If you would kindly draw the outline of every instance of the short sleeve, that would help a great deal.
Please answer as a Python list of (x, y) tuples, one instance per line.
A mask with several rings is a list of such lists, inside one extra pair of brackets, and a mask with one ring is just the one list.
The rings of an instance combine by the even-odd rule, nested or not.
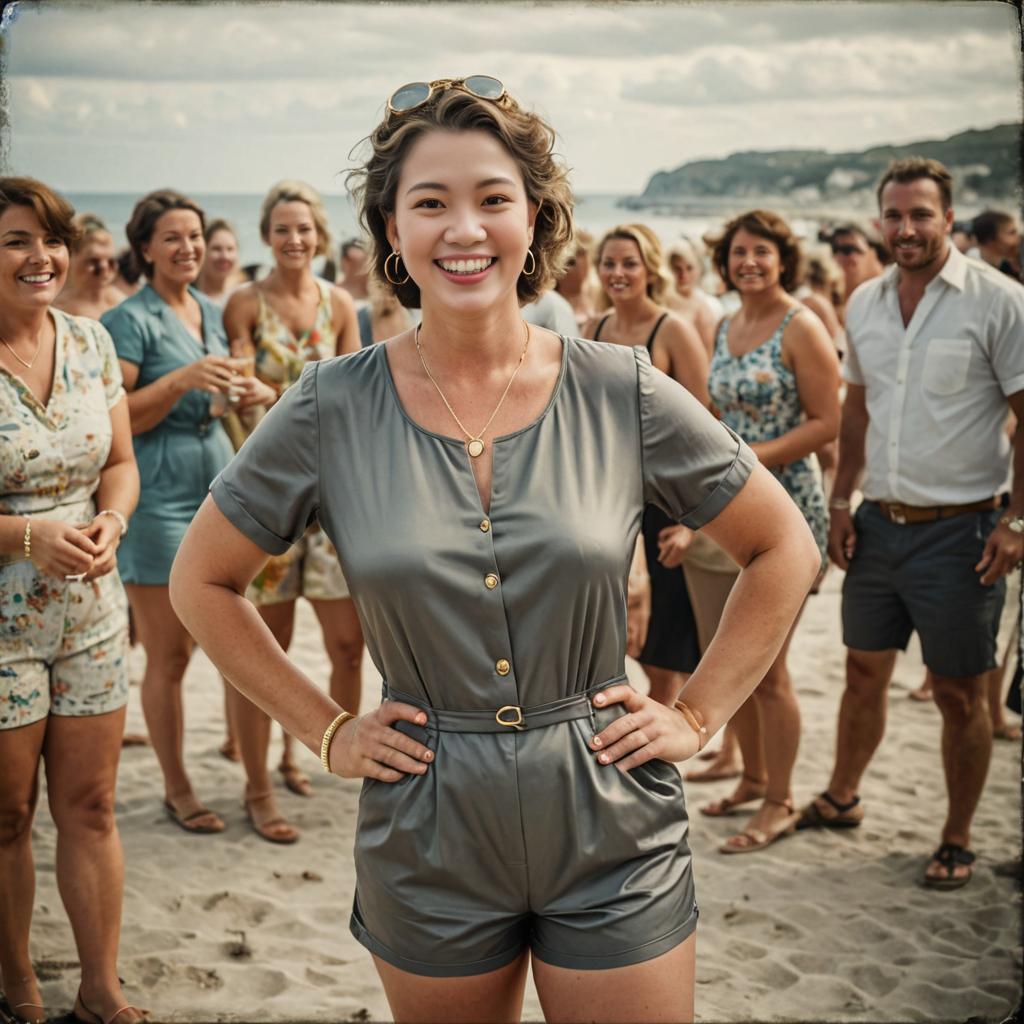
[(865, 381), (857, 350), (863, 316), (859, 314), (863, 303), (856, 290), (848, 302), (845, 327), (846, 331), (847, 350), (841, 366), (841, 377), (848, 383), (864, 387)]
[(1003, 394), (1007, 397), (1024, 389), (1024, 292), (1024, 288), (1009, 281), (993, 298), (990, 306), (984, 339), (987, 345), (989, 359)]
[(305, 367), (299, 380), (288, 389), (263, 419), (232, 460), (211, 483), (210, 492), (220, 511), (246, 536), (270, 555), (282, 554), (303, 535), (306, 529), (316, 518), (319, 502), (319, 436), (316, 381), (318, 364), (314, 362)]
[(112, 339), (106, 328), (102, 324), (92, 321), (91, 329), (100, 363), (101, 377), (103, 385), (108, 409), (113, 408), (125, 394), (122, 375), (116, 350)]
[(144, 362), (146, 343), (145, 333), (142, 325), (129, 307), (127, 301), (122, 303), (103, 314), (100, 322), (112, 338), (117, 357), (138, 366)]
[(673, 519), (697, 530), (716, 517), (742, 488), (757, 462), (755, 454), (732, 430), (716, 419), (682, 386), (652, 366), (647, 351), (637, 346), (635, 351), (638, 379), (644, 490), (644, 500), (658, 506)]

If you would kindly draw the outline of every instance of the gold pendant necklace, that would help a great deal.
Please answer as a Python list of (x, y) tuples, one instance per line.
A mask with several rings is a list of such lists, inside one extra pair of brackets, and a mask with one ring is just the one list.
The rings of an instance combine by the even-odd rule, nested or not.
[(467, 438), (465, 445), (467, 453), (474, 459), (482, 455), (486, 447), (483, 437), (499, 411), (526, 357), (530, 338), (529, 323), (523, 321), (526, 332), (526, 339), (521, 356), (494, 410), (481, 430), (475, 436), (467, 429), (457, 415), (430, 371), (424, 359), (420, 343), (420, 323), (416, 326), (414, 337), (416, 349), (425, 373), (435, 388), (452, 417)]
[(10, 352), (13, 357), (22, 365), (28, 369), (32, 369), (39, 355), (41, 348), (41, 337), (37, 337), (37, 344), (35, 352), (30, 362), (22, 359), (6, 339), (0, 338), (0, 339)]

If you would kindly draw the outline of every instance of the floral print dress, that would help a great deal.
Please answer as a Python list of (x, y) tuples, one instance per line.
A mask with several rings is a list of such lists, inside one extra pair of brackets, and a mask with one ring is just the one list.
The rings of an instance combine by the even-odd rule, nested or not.
[[(727, 342), (729, 318), (723, 319), (719, 327), (710, 369), (709, 390), (712, 403), (720, 412), (722, 420), (749, 444), (773, 440), (793, 430), (803, 422), (805, 415), (799, 396), (795, 374), (782, 361), (782, 340), (785, 329), (794, 315), (804, 307), (796, 306), (789, 310), (772, 336), (751, 351), (738, 357), (731, 354)], [(828, 511), (820, 477), (810, 455), (772, 470), (804, 515), (819, 547), (823, 565), (827, 564)]]
[[(257, 378), (275, 389), (279, 395), (296, 382), (307, 363), (335, 355), (336, 339), (333, 324), (330, 284), (316, 278), (320, 296), (313, 326), (297, 338), (273, 308), (266, 302), (262, 290), (257, 288), (259, 307), (253, 338), (255, 345), (255, 370)], [(349, 597), (349, 590), (341, 569), (336, 550), (323, 532), (313, 526), (299, 542), (283, 555), (273, 557), (251, 583), (246, 594), (257, 606), (294, 600), (300, 596), (315, 600), (333, 600)]]
[[(80, 716), (107, 713), (127, 702), (127, 602), (117, 570), (88, 583), (45, 575), (20, 554), (0, 556), (0, 729), (16, 728), (41, 720), (49, 714)], [(94, 495), (113, 440), (109, 411), (125, 394), (111, 336), (98, 322), (51, 309), (56, 331), (53, 388), (45, 407), (20, 377), (0, 367), (0, 514), (87, 525), (95, 515)]]

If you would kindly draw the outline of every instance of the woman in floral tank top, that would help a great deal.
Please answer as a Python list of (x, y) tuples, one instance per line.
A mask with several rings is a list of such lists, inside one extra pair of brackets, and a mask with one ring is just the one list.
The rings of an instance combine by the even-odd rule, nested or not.
[[(330, 242), (325, 211), (318, 193), (303, 182), (285, 181), (274, 185), (261, 205), (260, 235), (273, 251), (275, 266), (267, 278), (236, 290), (225, 308), (224, 319), (234, 355), (253, 355), (256, 376), (280, 395), (297, 380), (307, 362), (360, 350), (356, 307), (346, 292), (313, 275), (312, 259), (328, 251)], [(301, 595), (311, 602), (320, 621), (331, 666), (330, 693), (345, 706), (359, 706), (363, 641), (361, 629), (335, 549), (316, 524), (285, 554), (271, 558), (249, 587), (247, 593), (286, 650), (292, 638), (296, 601)], [(227, 689), (241, 754), (252, 770), (265, 770), (270, 724), (266, 715), (231, 688)], [(290, 737), (286, 735), (281, 771), (290, 790), (304, 796), (311, 794), (310, 782), (292, 761)], [(297, 834), (273, 818), (253, 820), (259, 834), (272, 841), (292, 842)], [(245, 422), (248, 430), (255, 426), (255, 418)]]

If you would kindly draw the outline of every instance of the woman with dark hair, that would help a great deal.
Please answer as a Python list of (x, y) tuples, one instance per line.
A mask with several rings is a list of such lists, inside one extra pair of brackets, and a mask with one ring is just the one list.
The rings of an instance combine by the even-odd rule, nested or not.
[[(571, 198), (565, 168), (552, 157), (554, 132), (488, 76), (405, 85), (393, 94), (357, 180), (362, 219), (372, 237), (371, 264), (407, 305), (422, 308), (422, 325), (345, 358), (313, 362), (283, 396), (212, 489), (182, 545), (171, 582), (174, 605), (228, 678), (345, 777), (364, 777), (356, 839), (357, 890), (350, 928), (372, 953), (397, 1022), (517, 1020), (531, 951), (536, 985), (548, 1019), (610, 1021), (692, 1019), (695, 907), (681, 780), (671, 761), (687, 758), (730, 716), (773, 657), (817, 567), (817, 552), (799, 512), (745, 446), (681, 387), (652, 367), (645, 351), (564, 338), (523, 322), (519, 309), (551, 285), (571, 238)], [(745, 566), (726, 623), (674, 709), (634, 692), (625, 682), (626, 576), (645, 500), (657, 501), (693, 527), (704, 526)], [(388, 699), (364, 716), (346, 713), (289, 660), (243, 592), (267, 554), (285, 551), (316, 517), (338, 548)]]
[[(644, 345), (654, 366), (684, 386), (702, 405), (707, 406), (707, 358), (698, 332), (664, 305), (670, 286), (665, 274), (661, 243), (651, 230), (639, 223), (614, 226), (602, 237), (595, 251), (598, 277), (604, 290), (600, 301), (609, 310), (584, 324), (583, 336), (628, 346)], [(651, 596), (651, 613), (643, 649), (634, 654), (650, 680), (650, 697), (670, 706), (700, 659), (697, 629), (683, 574), (678, 564), (669, 569), (660, 563), (661, 531), (671, 528), (684, 530), (655, 504), (648, 504), (643, 512), (642, 531)]]
[(0, 407), (3, 412), (3, 441), (0, 448), (0, 828), (0, 1019), (17, 1024), (42, 1022), (46, 1017), (28, 946), (36, 884), (31, 839), (41, 761), (45, 766), (48, 802), (57, 830), (56, 870), (59, 889), (72, 926), (82, 972), (73, 1018), (88, 1024), (138, 1022), (145, 1014), (125, 1002), (116, 965), (123, 895), (123, 856), (114, 813), (115, 783), (128, 697), (126, 600), (117, 571), (116, 557), (138, 497), (139, 481), (132, 452), (129, 417), (114, 347), (107, 332), (95, 321), (58, 311), (53, 305), (67, 277), (69, 254), (81, 238), (70, 205), (40, 181), (14, 177), (0, 179)]
[(137, 203), (126, 231), (135, 257), (149, 283), (102, 318), (113, 339), (124, 378), (142, 492), (131, 533), (118, 551), (118, 564), (127, 591), (139, 640), (147, 653), (141, 697), (149, 735), (164, 776), (166, 814), (183, 829), (193, 833), (221, 832), (224, 821), (200, 803), (185, 769), (183, 751), (184, 727), (182, 681), (195, 644), (170, 606), (167, 586), (171, 565), (184, 532), (203, 499), (211, 480), (230, 460), (234, 451), (219, 418), (232, 406), (239, 411), (271, 400), (272, 392), (253, 378), (241, 376), (230, 360), (219, 307), (194, 287), (205, 251), (203, 210), (187, 197), (168, 189), (149, 194)]
[(67, 282), (56, 302), (56, 307), (72, 315), (98, 319), (108, 310), (120, 303), (126, 295), (113, 285), (117, 270), (114, 241), (102, 220), (92, 214), (84, 213), (75, 217), (79, 238), (71, 247)]
[[(728, 288), (739, 292), (740, 310), (719, 325), (709, 381), (710, 401), (725, 423), (749, 443), (761, 463), (779, 480), (810, 527), (820, 553), (819, 570), (825, 565), (828, 519), (825, 497), (810, 455), (837, 436), (839, 420), (838, 358), (821, 321), (792, 297), (800, 264), (799, 244), (786, 222), (772, 211), (754, 210), (730, 221), (714, 247), (714, 262)], [(732, 854), (757, 851), (792, 831), (798, 818), (792, 801), (791, 777), (800, 737), (799, 709), (786, 662), (793, 630), (733, 722), (743, 755), (744, 773), (733, 795), (701, 808), (706, 815), (725, 816), (750, 803), (761, 803), (746, 828), (719, 848), (721, 852)], [(715, 630), (731, 591), (730, 580), (740, 568), (718, 565), (683, 566), (698, 615)]]

